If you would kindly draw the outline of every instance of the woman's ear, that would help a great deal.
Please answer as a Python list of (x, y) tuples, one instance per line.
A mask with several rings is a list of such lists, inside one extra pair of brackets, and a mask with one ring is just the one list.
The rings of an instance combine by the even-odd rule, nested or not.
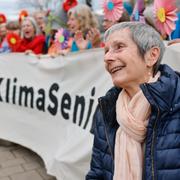
[(153, 47), (148, 51), (146, 52), (145, 57), (145, 61), (148, 67), (153, 67), (154, 65), (157, 61), (160, 55), (160, 48), (158, 47)]

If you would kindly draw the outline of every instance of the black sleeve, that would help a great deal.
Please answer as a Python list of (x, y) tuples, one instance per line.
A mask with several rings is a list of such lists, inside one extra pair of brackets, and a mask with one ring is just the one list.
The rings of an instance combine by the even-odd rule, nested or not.
[(101, 130), (102, 124), (102, 113), (101, 113), (99, 108), (97, 108), (93, 121), (94, 121), (93, 132), (94, 136), (94, 140), (92, 152), (91, 164), (90, 165), (90, 170), (86, 176), (86, 180), (103, 180), (102, 162), (102, 157), (101, 145), (102, 141), (100, 137)]

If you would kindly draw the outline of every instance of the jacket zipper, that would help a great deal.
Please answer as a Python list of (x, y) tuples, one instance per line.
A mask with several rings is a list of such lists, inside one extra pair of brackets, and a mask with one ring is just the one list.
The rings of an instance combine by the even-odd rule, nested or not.
[[(157, 111), (158, 111), (155, 122), (153, 129), (152, 139), (151, 150), (151, 168), (152, 166), (151, 170), (152, 174), (152, 179), (155, 180), (155, 173), (154, 168), (155, 170), (154, 165), (154, 157), (153, 159), (154, 155), (153, 157), (154, 151), (155, 137), (156, 130), (157, 124), (158, 119), (160, 115), (160, 110), (157, 104), (156, 105)], [(146, 85), (147, 84), (143, 84), (146, 90), (148, 91), (148, 89)], [(145, 164), (144, 165), (145, 167)]]
[[(103, 115), (103, 117), (105, 125), (105, 133), (107, 141), (109, 148), (112, 159), (114, 160), (114, 158), (111, 147), (108, 135), (107, 130), (106, 124), (105, 120), (104, 113), (102, 113)], [(99, 100), (99, 104), (102, 112), (103, 112), (102, 108), (103, 110), (102, 106), (102, 103), (100, 98)]]
[(155, 170), (154, 165), (154, 157), (153, 159), (154, 155), (153, 157), (154, 151), (155, 137), (156, 130), (158, 118), (159, 118), (160, 112), (159, 108), (157, 107), (158, 112), (157, 116), (153, 130), (152, 144), (151, 147), (151, 159), (152, 173), (152, 179), (155, 180), (155, 175), (154, 168)]

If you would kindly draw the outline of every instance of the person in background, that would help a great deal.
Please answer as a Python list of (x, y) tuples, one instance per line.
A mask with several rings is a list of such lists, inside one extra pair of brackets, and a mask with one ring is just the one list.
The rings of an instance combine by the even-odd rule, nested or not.
[(1, 42), (0, 53), (4, 53), (15, 52), (17, 47), (18, 47), (18, 43), (19, 43), (21, 38), (20, 37), (20, 26), (18, 21), (9, 21), (8, 23), (7, 21), (6, 28), (6, 36), (4, 38), (2, 44)]
[(68, 20), (67, 22), (68, 28), (73, 38), (71, 49), (72, 52), (80, 50), (89, 49), (93, 47), (97, 47), (100, 42), (100, 33), (98, 29), (99, 24), (97, 19), (88, 6), (84, 4), (78, 4), (78, 5), (72, 8), (67, 12)]
[(18, 21), (8, 21), (6, 25), (6, 28), (9, 34), (10, 33), (12, 32), (17, 34), (20, 35), (20, 25)]
[(47, 13), (44, 11), (35, 11), (33, 15), (34, 19), (35, 19), (38, 26), (42, 34), (44, 34), (45, 25), (46, 19), (45, 21)]
[[(100, 43), (100, 33), (98, 29), (98, 21), (97, 19), (88, 6), (84, 4), (79, 4), (69, 9), (67, 13), (68, 20), (67, 22), (68, 30), (70, 34), (70, 38), (69, 38), (67, 43), (67, 47), (63, 49), (55, 44), (55, 40), (49, 49), (48, 52), (52, 57), (56, 56), (60, 54), (66, 54), (69, 52), (76, 52), (80, 50), (90, 49), (90, 48), (94, 47), (98, 47)], [(67, 31), (65, 28), (63, 31)]]
[(16, 50), (16, 52), (24, 52), (28, 53), (32, 52), (36, 54), (41, 54), (43, 53), (43, 49), (45, 41), (45, 39), (44, 35), (39, 35), (39, 29), (34, 18), (30, 17), (25, 17), (22, 22), (21, 27), (22, 40), (21, 41), (19, 45)]
[(175, 180), (180, 179), (180, 163), (179, 159), (180, 155), (180, 88), (180, 73), (176, 72), (167, 65), (160, 65), (165, 49), (165, 47), (160, 35), (155, 29), (148, 25), (140, 22), (123, 22), (113, 26), (105, 32), (105, 47), (104, 62), (107, 71), (111, 76), (114, 87), (108, 91), (104, 97), (99, 98), (99, 104), (94, 119), (95, 124), (94, 129), (94, 140), (90, 170), (86, 176), (86, 180), (149, 180), (153, 179), (164, 180)]

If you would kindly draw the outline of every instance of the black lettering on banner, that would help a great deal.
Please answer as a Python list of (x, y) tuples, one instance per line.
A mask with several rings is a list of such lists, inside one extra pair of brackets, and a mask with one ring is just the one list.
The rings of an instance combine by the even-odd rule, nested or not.
[(61, 105), (61, 112), (64, 119), (68, 120), (69, 118), (69, 113), (66, 111), (70, 110), (71, 106), (71, 98), (69, 94), (67, 93), (65, 93), (62, 98)]
[(54, 105), (54, 107), (49, 106), (51, 105), (48, 106), (48, 110), (52, 115), (56, 115), (57, 114), (58, 102), (57, 98), (53, 93), (53, 91), (56, 91), (57, 92), (59, 88), (58, 84), (56, 83), (54, 83), (50, 88), (49, 93), (49, 97), (51, 101)]
[(9, 91), (10, 83), (10, 79), (7, 79), (6, 86), (6, 101), (8, 104), (9, 100)]
[[(92, 108), (94, 103), (94, 99), (90, 99), (88, 110), (87, 118), (86, 119), (85, 123), (83, 127), (83, 129), (86, 129), (87, 125), (89, 121), (90, 116), (92, 111)], [(95, 87), (93, 87), (91, 91), (91, 96), (93, 97), (95, 94)]]
[(12, 97), (12, 103), (15, 104), (16, 104), (16, 86), (17, 78), (14, 78), (13, 83), (14, 83), (13, 86), (13, 91), (12, 95), (13, 99)]
[[(81, 128), (86, 129), (89, 123), (92, 112), (93, 109), (96, 90), (94, 86), (91, 90), (90, 98), (88, 100), (88, 97), (75, 95), (75, 98), (73, 102), (71, 96), (68, 92), (64, 92), (61, 97), (57, 96), (59, 95), (58, 91), (60, 88), (59, 84), (55, 83), (51, 84), (51, 85), (48, 90), (48, 92), (45, 91), (47, 90), (42, 88), (38, 89), (34, 89), (33, 86), (19, 85), (18, 79), (15, 77), (13, 78), (0, 78), (0, 102), (12, 103), (12, 104), (31, 108), (35, 108), (40, 111), (44, 111), (42, 112), (48, 111), (51, 115), (55, 116), (58, 112), (62, 115), (63, 119), (66, 120), (72, 119), (72, 122), (77, 125), (83, 127)], [(60, 110), (58, 110), (58, 105), (60, 105)], [(84, 113), (87, 112), (87, 114)]]
[[(1, 84), (4, 79), (5, 78), (0, 78), (0, 87), (1, 85)], [(0, 101), (3, 102), (3, 100), (1, 96), (1, 93), (0, 95)]]
[(43, 89), (39, 89), (38, 92), (39, 96), (40, 94), (41, 96), (37, 98), (36, 103), (37, 109), (39, 109), (41, 111), (45, 111), (45, 90)]
[(73, 123), (76, 123), (76, 120), (78, 111), (78, 107), (81, 107), (80, 116), (78, 125), (81, 126), (81, 125), (83, 118), (85, 106), (85, 100), (83, 96), (79, 97), (81, 96), (76, 96), (75, 101), (74, 109), (73, 116)]
[(19, 91), (19, 105), (21, 106), (22, 105), (23, 95), (24, 93), (24, 106), (27, 107), (29, 103), (28, 102), (28, 96), (29, 94), (30, 107), (33, 108), (34, 96), (34, 91), (32, 87), (29, 87), (29, 88), (26, 86), (20, 86)]

